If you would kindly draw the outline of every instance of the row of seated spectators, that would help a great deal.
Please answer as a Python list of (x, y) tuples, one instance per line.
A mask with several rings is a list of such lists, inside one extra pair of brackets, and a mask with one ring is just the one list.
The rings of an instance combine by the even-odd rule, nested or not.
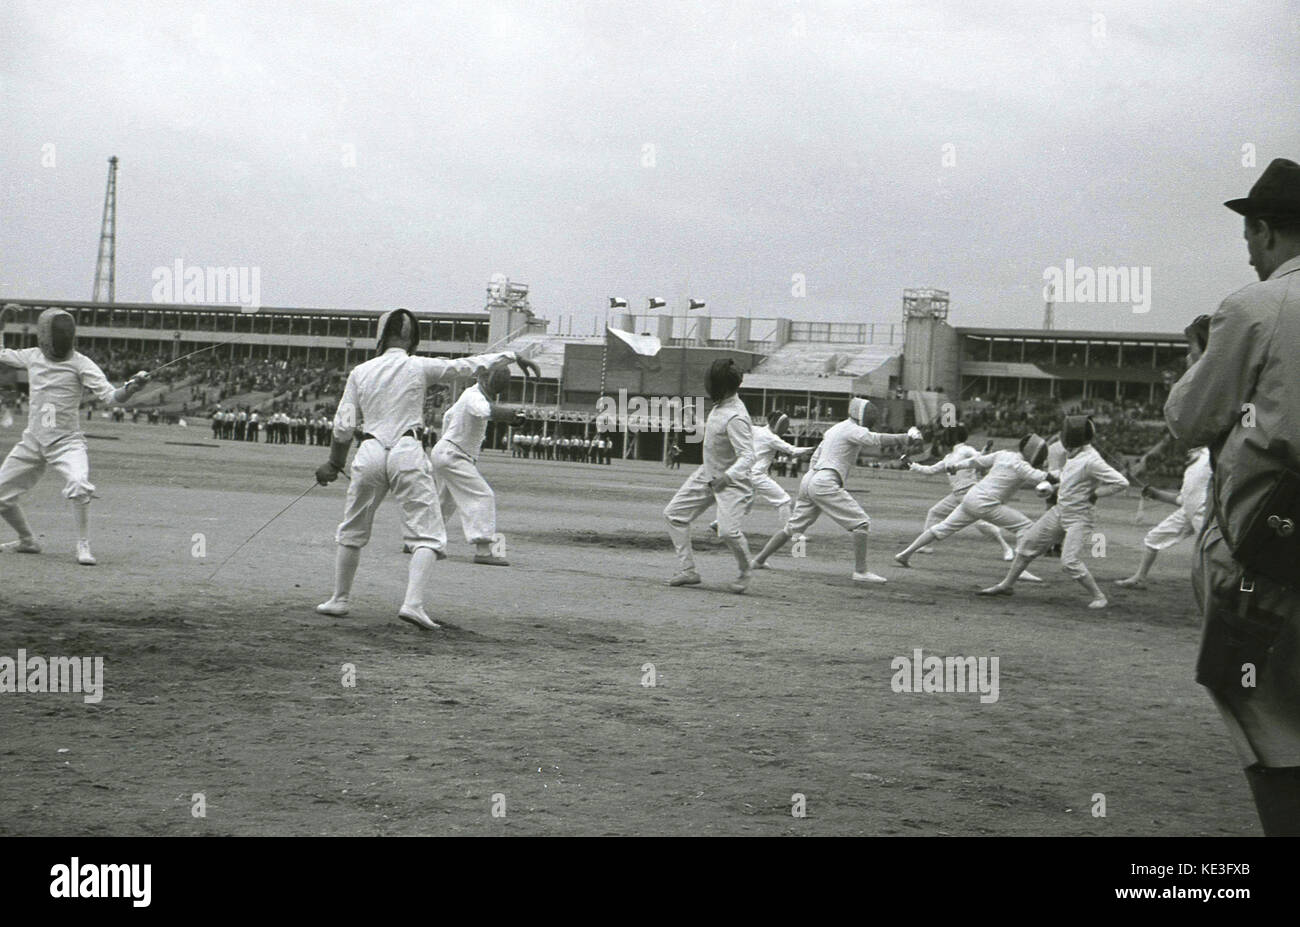
[[(340, 368), (318, 365), (308, 366), (283, 359), (231, 362), (217, 358), (192, 371), (198, 378), (192, 387), (195, 400), (220, 403), (229, 397), (254, 392), (265, 392), (277, 397), (287, 396), (286, 401), (301, 405), (341, 395), (347, 372)], [(203, 359), (201, 354), (195, 361)]]
[[(349, 372), (341, 367), (309, 366), (281, 359), (232, 362), (213, 352), (182, 361), (160, 372), (154, 382), (169, 384), (192, 378), (187, 399), (182, 396), (182, 413), (209, 415), (218, 408), (252, 412), (251, 405), (226, 403), (228, 398), (253, 392), (269, 392), (274, 399), (258, 405), (262, 417), (278, 413), (310, 417), (323, 413), (333, 417)], [(118, 385), (139, 370), (154, 370), (171, 360), (166, 353), (152, 354), (114, 350), (91, 355), (112, 382)], [(436, 385), (428, 391), (425, 406), (426, 421), (439, 422), (447, 404), (448, 390)]]
[(168, 385), (191, 379), (188, 401), (200, 408), (224, 402), (227, 398), (252, 392), (267, 392), (278, 398), (287, 394), (287, 400), (302, 405), (341, 395), (347, 372), (341, 368), (321, 365), (308, 366), (283, 359), (263, 359), (247, 361), (233, 361), (220, 355), (220, 349), (199, 355), (159, 370), (172, 359), (167, 352), (150, 353), (113, 349), (92, 351), (88, 355), (99, 364), (111, 382), (119, 384), (139, 370), (157, 371), (153, 382)]

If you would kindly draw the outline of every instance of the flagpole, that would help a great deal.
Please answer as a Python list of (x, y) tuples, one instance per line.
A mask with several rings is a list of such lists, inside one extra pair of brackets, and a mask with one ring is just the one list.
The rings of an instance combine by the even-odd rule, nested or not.
[(613, 297), (605, 309), (603, 334), (604, 341), (602, 353), (601, 383), (599, 397), (605, 396), (606, 386), (606, 378), (609, 330), (609, 326), (608, 321), (610, 312), (613, 307)]
[(686, 353), (686, 344), (689, 333), (688, 318), (687, 310), (683, 309), (683, 330), (681, 348), (681, 355), (679, 365), (679, 397), (685, 397), (685, 370), (687, 354)]
[(609, 329), (606, 321), (602, 354), (601, 379), (599, 397), (604, 397), (606, 390), (606, 378)]
[(683, 310), (683, 322), (682, 351), (680, 360), (679, 383), (679, 396), (684, 400), (686, 390), (685, 383), (685, 370), (687, 355), (686, 349), (687, 339), (689, 335), (689, 301), (690, 281), (689, 274), (685, 285), (688, 292)]

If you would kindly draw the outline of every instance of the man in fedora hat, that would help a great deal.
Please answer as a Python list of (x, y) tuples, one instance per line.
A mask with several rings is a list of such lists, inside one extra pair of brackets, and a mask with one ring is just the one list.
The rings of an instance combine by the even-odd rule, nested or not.
[(1210, 447), (1213, 469), (1206, 525), (1199, 538), (1192, 583), (1205, 620), (1196, 679), (1208, 688), (1225, 721), (1243, 763), (1264, 832), (1268, 835), (1300, 835), (1300, 588), (1292, 570), (1280, 572), (1257, 553), (1260, 528), (1272, 523), (1278, 537), (1263, 538), (1271, 556), (1293, 544), (1295, 515), (1277, 489), (1293, 485), (1287, 471), (1300, 471), (1300, 380), (1294, 369), (1300, 350), (1300, 164), (1280, 158), (1272, 162), (1246, 196), (1224, 204), (1242, 216), (1250, 263), (1261, 279), (1226, 298), (1212, 318), (1204, 352), (1172, 388), (1164, 410), (1172, 434), (1193, 446)]

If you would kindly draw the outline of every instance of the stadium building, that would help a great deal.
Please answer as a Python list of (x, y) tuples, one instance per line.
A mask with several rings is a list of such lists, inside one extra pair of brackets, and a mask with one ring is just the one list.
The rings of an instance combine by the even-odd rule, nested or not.
[[(836, 323), (799, 321), (783, 318), (721, 318), (691, 313), (648, 315), (617, 313), (609, 325), (632, 334), (657, 336), (662, 348), (652, 370), (641, 360), (608, 347), (614, 340), (601, 337), (574, 338), (533, 330), (511, 341), (509, 348), (527, 352), (542, 366), (542, 381), (512, 396), (531, 406), (539, 422), (559, 422), (563, 430), (593, 422), (596, 398), (626, 390), (630, 397), (687, 396), (697, 392), (712, 361), (729, 356), (746, 372), (740, 395), (755, 419), (775, 408), (790, 415), (796, 437), (815, 439), (845, 415), (852, 395), (876, 398), (885, 409), (885, 427), (895, 431), (934, 419), (946, 401), (962, 406), (992, 401), (1057, 400), (1068, 405), (1101, 401), (1160, 404), (1182, 368), (1187, 348), (1182, 333), (1131, 333), (954, 327), (948, 324), (949, 294), (937, 289), (906, 289), (899, 323)], [(641, 434), (634, 457), (660, 457), (667, 452), (662, 437), (673, 423), (650, 421), (650, 434)], [(688, 447), (686, 460), (699, 459)]]
[[(40, 300), (7, 300), (0, 345), (14, 349), (37, 345), (36, 320), (46, 308), (63, 308), (76, 318), (78, 349), (99, 363), (111, 379), (121, 380), (142, 367), (152, 369), (201, 349), (212, 349), (199, 355), (179, 379), (168, 378), (141, 391), (129, 405), (157, 414), (163, 422), (198, 412), (207, 415), (218, 405), (268, 411), (290, 405), (307, 406), (296, 388), (309, 388), (313, 400), (320, 399), (339, 378), (325, 375), (324, 371), (344, 372), (374, 354), (380, 310), (317, 308), (259, 307), (254, 311), (232, 304), (219, 305)], [(529, 331), (546, 331), (547, 321), (534, 315), (528, 303), (527, 286), (494, 280), (483, 311), (447, 312), (413, 310), (420, 323), (421, 353), (451, 357), (484, 352)], [(199, 391), (202, 398), (195, 400), (193, 386), (209, 379), (192, 371), (215, 366), (237, 371), (274, 366), (283, 371), (273, 378), (275, 386)], [(26, 372), (0, 365), (0, 392), (27, 393)], [(245, 385), (256, 378), (251, 375), (241, 378)]]
[[(635, 336), (654, 336), (661, 348), (652, 359), (634, 354), (612, 335), (584, 337), (553, 333), (528, 305), (528, 287), (497, 278), (488, 288), (485, 309), (475, 312), (419, 312), (422, 353), (451, 357), (507, 348), (528, 354), (543, 371), (539, 380), (514, 379), (508, 400), (524, 405), (530, 422), (521, 427), (532, 434), (595, 437), (599, 397), (683, 398), (700, 394), (705, 371), (717, 358), (730, 357), (746, 372), (741, 395), (755, 419), (775, 408), (790, 415), (797, 439), (814, 440), (847, 414), (848, 400), (857, 394), (879, 400), (891, 431), (932, 420), (946, 401), (962, 404), (1020, 400), (1057, 400), (1066, 404), (1104, 401), (1159, 404), (1181, 369), (1186, 351), (1183, 334), (954, 327), (948, 324), (949, 293), (934, 289), (904, 290), (902, 319), (896, 323), (811, 322), (780, 318), (718, 317), (691, 310), (657, 314), (613, 313), (608, 326)], [(379, 310), (264, 307), (252, 313), (231, 305), (145, 304), (18, 300), (3, 335), (5, 347), (34, 346), (36, 317), (48, 306), (65, 308), (77, 318), (80, 349), (94, 358), (122, 350), (152, 357), (174, 357), (215, 344), (214, 355), (233, 363), (270, 359), (296, 365), (347, 369), (373, 354)], [(699, 460), (699, 447), (681, 434), (681, 419), (638, 414), (635, 440), (628, 439), (629, 423), (621, 419), (614, 437), (619, 456), (665, 460), (671, 442), (683, 447), (686, 461)], [(507, 429), (494, 427), (489, 439), (498, 448), (510, 439)], [(162, 391), (138, 401), (164, 404), (172, 394)]]
[(1124, 333), (1089, 331), (1050, 331), (1015, 329), (961, 328), (953, 330), (958, 342), (957, 369), (962, 397), (1054, 398), (1064, 400), (1100, 400), (1123, 402), (1163, 403), (1169, 385), (1181, 374), (1186, 354), (1186, 339), (1182, 333)]
[[(17, 307), (7, 315), (2, 345), (13, 348), (36, 345), (36, 320), (46, 308), (63, 308), (75, 317), (79, 350), (94, 358), (98, 352), (124, 351), (149, 356), (176, 356), (218, 344), (216, 356), (232, 361), (275, 359), (348, 367), (373, 355), (380, 310), (263, 307), (249, 312), (236, 305), (214, 305), (15, 300), (4, 305)], [(437, 356), (464, 356), (527, 331), (546, 328), (546, 321), (536, 318), (526, 304), (526, 287), (509, 302), (503, 299), (480, 312), (414, 312), (420, 321), (421, 352)]]

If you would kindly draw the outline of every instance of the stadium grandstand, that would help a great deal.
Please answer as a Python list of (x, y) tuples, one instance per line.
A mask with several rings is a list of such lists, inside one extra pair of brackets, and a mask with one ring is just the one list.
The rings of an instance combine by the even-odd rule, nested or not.
[[(933, 289), (905, 290), (903, 318), (897, 323), (846, 323), (767, 318), (618, 313), (608, 319), (610, 328), (658, 338), (661, 348), (652, 366), (609, 357), (607, 337), (555, 334), (528, 306), (526, 286), (495, 278), (488, 288), (485, 309), (477, 312), (418, 312), (422, 354), (457, 357), (493, 349), (520, 351), (540, 365), (540, 380), (513, 379), (507, 400), (524, 406), (527, 421), (516, 429), (493, 425), (487, 447), (506, 448), (515, 430), (554, 437), (594, 437), (599, 396), (683, 397), (697, 394), (706, 368), (718, 357), (731, 357), (747, 372), (740, 394), (755, 419), (776, 408), (791, 416), (796, 441), (812, 442), (847, 413), (848, 400), (857, 394), (878, 400), (885, 410), (885, 427), (900, 430), (912, 424), (929, 425), (948, 401), (975, 430), (996, 437), (1019, 434), (1029, 426), (1050, 432), (1064, 410), (1086, 410), (1120, 423), (1122, 450), (1135, 453), (1161, 433), (1160, 406), (1186, 355), (1182, 334), (951, 327), (948, 323), (948, 293)], [(348, 369), (373, 354), (379, 309), (263, 307), (252, 313), (230, 305), (13, 300), (16, 309), (3, 334), (4, 347), (24, 347), (36, 344), (36, 317), (47, 307), (65, 308), (77, 318), (79, 347), (119, 383), (138, 369), (155, 370), (204, 347), (212, 349), (169, 366), (126, 409), (112, 412), (163, 422), (210, 417), (218, 410), (312, 418), (333, 414)], [(675, 443), (687, 463), (699, 458), (698, 445), (673, 432), (672, 421), (651, 421), (634, 440), (619, 426), (615, 456), (664, 460)], [(429, 429), (439, 429), (441, 410), (455, 396), (436, 389), (427, 407)], [(26, 384), (12, 378), (8, 385), (21, 396)]]
[(1123, 401), (1161, 405), (1169, 387), (1182, 373), (1187, 341), (1182, 333), (1124, 333), (1089, 331), (1051, 331), (1016, 329), (960, 328), (955, 330), (960, 346), (959, 372), (962, 397), (999, 397)]
[[(153, 420), (171, 422), (185, 416), (209, 416), (220, 408), (303, 414), (332, 411), (349, 368), (373, 355), (380, 310), (265, 307), (250, 312), (236, 305), (214, 305), (34, 300), (7, 300), (10, 310), (0, 344), (11, 349), (36, 346), (36, 319), (46, 308), (57, 307), (72, 313), (77, 323), (78, 349), (98, 363), (112, 382), (120, 382), (139, 370), (161, 370), (154, 382), (131, 400), (131, 409), (144, 411)], [(415, 312), (420, 321), (422, 354), (453, 357), (481, 352), (524, 332), (547, 328), (545, 320), (536, 318), (526, 302), (527, 287), (512, 284), (506, 292), (496, 281), (489, 288), (487, 309), (477, 312)], [(0, 387), (26, 394), (25, 372), (0, 367)], [(185, 360), (187, 353), (210, 349)]]

